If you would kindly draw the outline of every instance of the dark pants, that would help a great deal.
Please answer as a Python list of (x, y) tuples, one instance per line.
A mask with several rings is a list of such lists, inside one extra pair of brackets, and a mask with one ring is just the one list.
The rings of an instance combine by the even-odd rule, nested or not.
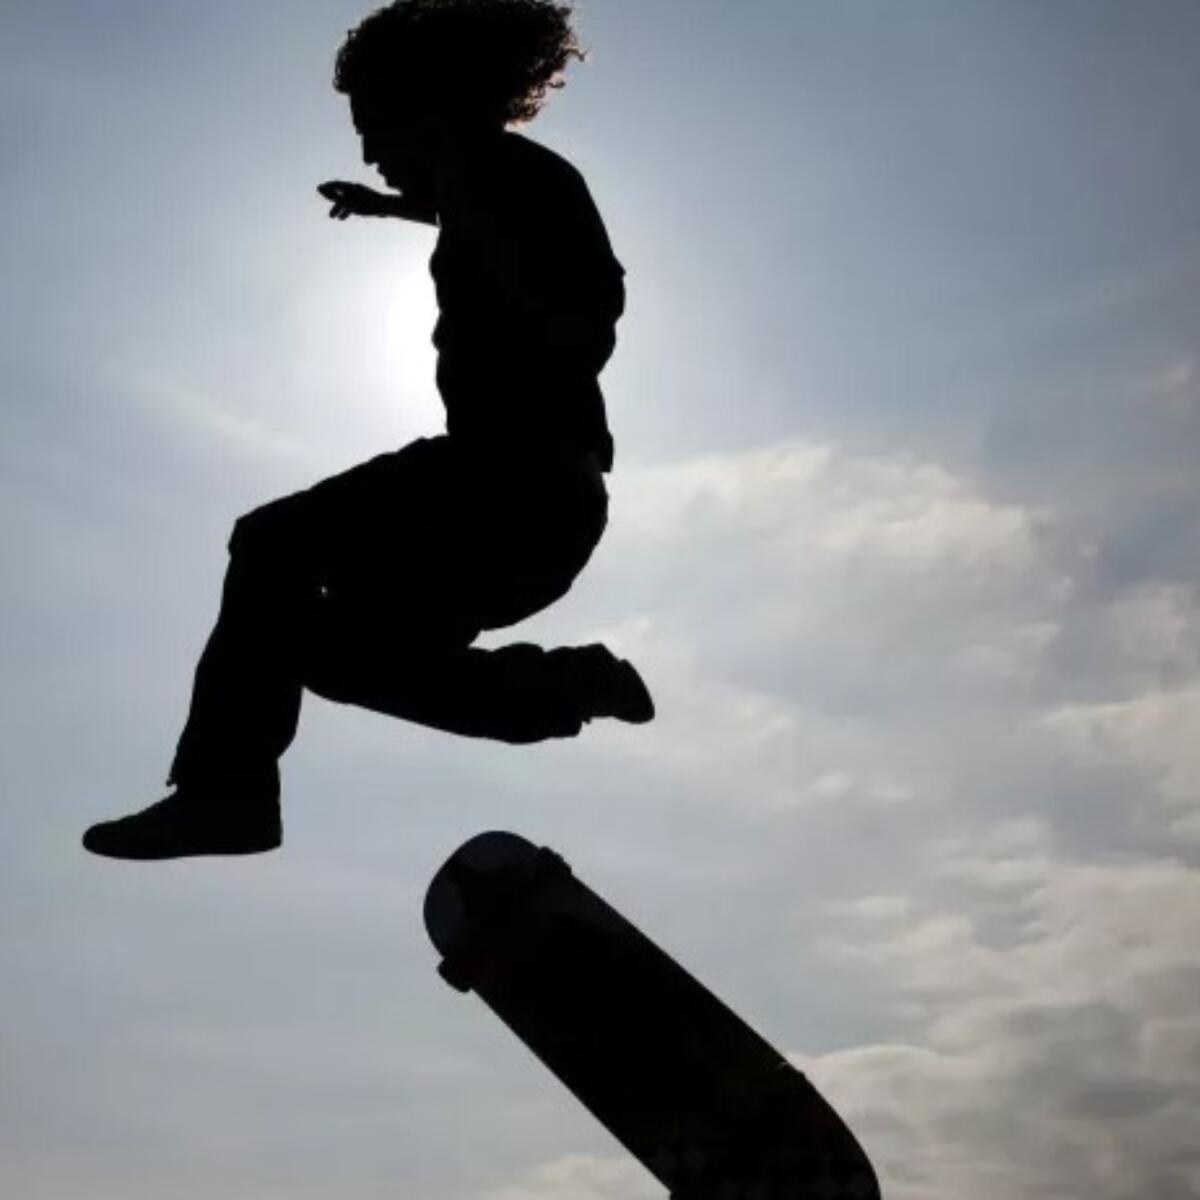
[(585, 468), (495, 464), (466, 452), (446, 436), (421, 440), (250, 512), (235, 523), (219, 617), (197, 667), (190, 712), (171, 771), (173, 783), (275, 762), (295, 736), (303, 689), (457, 734), (520, 743), (576, 735), (586, 714), (574, 649), (515, 644), (488, 651), (471, 646), (480, 632), (517, 623), (566, 594), (606, 527), (607, 499), (600, 475)]

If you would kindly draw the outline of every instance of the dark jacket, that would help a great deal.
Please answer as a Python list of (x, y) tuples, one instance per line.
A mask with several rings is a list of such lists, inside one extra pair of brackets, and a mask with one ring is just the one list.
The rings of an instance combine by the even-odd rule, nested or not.
[(610, 470), (614, 453), (598, 376), (614, 350), (616, 323), (624, 309), (624, 269), (614, 256), (601, 218), (579, 171), (553, 152), (517, 134), (505, 133), (471, 166), (470, 176), (461, 180), (462, 205), (445, 205), (437, 244), (430, 261), (440, 312), (433, 339), (438, 352), (437, 382), (447, 411), (447, 431), (452, 439), (508, 460), (552, 463), (594, 454), (603, 470)]

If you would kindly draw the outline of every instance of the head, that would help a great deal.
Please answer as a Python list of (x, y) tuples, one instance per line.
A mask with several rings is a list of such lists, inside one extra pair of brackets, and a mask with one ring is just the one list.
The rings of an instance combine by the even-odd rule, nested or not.
[(334, 87), (349, 97), (354, 121), (363, 143), (364, 160), (378, 169), (390, 185), (408, 190), (427, 178), (443, 143), (495, 133), (509, 125), (529, 121), (541, 110), (548, 89), (561, 87), (561, 75), (570, 60), (584, 57), (570, 25), (571, 9), (552, 0), (397, 0), (367, 17), (348, 37), (338, 53)]

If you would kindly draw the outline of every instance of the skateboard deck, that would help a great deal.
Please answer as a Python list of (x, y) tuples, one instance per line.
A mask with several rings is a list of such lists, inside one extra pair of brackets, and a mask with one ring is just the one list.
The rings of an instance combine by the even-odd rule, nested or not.
[(426, 894), (424, 917), (431, 940), (443, 958), (438, 971), (456, 990), (474, 991), (602, 1124), (668, 1189), (674, 1200), (879, 1200), (873, 1168), (851, 1131), (803, 1075), (708, 990), (573, 874), (560, 856), (510, 833), (490, 832), (469, 840), (438, 870)]

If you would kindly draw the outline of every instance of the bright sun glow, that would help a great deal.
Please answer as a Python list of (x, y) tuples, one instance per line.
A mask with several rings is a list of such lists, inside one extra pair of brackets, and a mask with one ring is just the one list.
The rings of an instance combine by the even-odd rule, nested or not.
[(437, 314), (432, 282), (427, 269), (427, 247), (423, 243), (378, 254), (378, 248), (353, 247), (353, 253), (321, 261), (296, 306), (294, 328), (297, 382), (310, 401), (313, 435), (331, 459), (343, 460), (348, 454), (365, 457), (443, 428), (443, 411), (435, 386), (436, 355), (430, 340)]

